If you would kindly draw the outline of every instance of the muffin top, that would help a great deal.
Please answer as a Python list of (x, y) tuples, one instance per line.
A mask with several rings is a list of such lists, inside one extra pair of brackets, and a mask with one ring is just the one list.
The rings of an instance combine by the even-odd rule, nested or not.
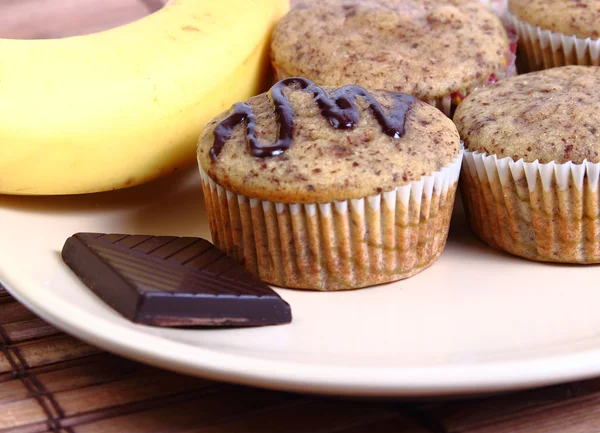
[(527, 162), (538, 160), (542, 163), (554, 161), (561, 164), (570, 161), (579, 164), (586, 160), (596, 163), (600, 162), (600, 67), (566, 66), (513, 77), (475, 91), (464, 100), (455, 113), (454, 119), (466, 149), (512, 158), (516, 161), (522, 158)]
[(374, 89), (382, 89), (408, 93), (427, 101), (462, 90), (466, 90), (487, 81), (490, 76), (505, 67), (510, 44), (505, 28), (494, 12), (478, 0), (315, 0), (300, 3), (279, 21), (273, 33), (271, 49), (272, 60), (280, 78), (287, 76), (304, 76), (321, 85), (339, 86), (351, 83)]
[(569, 36), (574, 35), (580, 38), (587, 38), (598, 39), (600, 36), (600, 0), (509, 0), (509, 9), (516, 17), (533, 25), (556, 32), (559, 32)]
[(383, 91), (368, 91), (358, 86), (347, 86), (340, 88), (322, 88), (303, 78), (290, 78), (278, 82), (269, 92), (258, 95), (220, 115), (207, 124), (199, 140), (198, 151), (199, 164), (216, 183), (238, 194), (275, 202), (292, 203), (313, 203), (360, 198), (391, 190), (431, 174), (449, 164), (459, 152), (460, 142), (456, 128), (450, 119), (437, 109), (406, 94)]

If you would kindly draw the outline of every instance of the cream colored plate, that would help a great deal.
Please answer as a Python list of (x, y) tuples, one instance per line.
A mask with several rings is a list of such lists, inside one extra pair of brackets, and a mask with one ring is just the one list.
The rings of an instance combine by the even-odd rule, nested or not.
[(468, 231), (460, 214), (455, 217), (448, 245), (440, 260), (431, 268), (407, 281), (352, 292), (324, 293), (278, 290), (292, 306), (294, 318), (292, 325), (249, 329), (211, 330), (182, 330), (145, 327), (128, 322), (96, 298), (61, 261), (60, 250), (67, 236), (79, 231), (116, 232), (210, 237), (197, 172), (193, 169), (175, 177), (130, 190), (84, 196), (35, 198), (0, 196), (0, 279), (13, 295), (42, 317), (67, 332), (102, 348), (146, 363), (199, 376), (278, 389), (359, 396), (421, 396), (492, 392), (533, 386), (600, 375), (600, 288), (600, 268), (550, 265), (529, 262), (494, 251), (476, 240)]

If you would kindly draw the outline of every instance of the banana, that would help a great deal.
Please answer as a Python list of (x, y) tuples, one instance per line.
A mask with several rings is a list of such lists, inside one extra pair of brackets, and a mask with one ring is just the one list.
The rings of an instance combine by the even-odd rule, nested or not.
[(30, 195), (73, 194), (112, 190), (136, 185), (170, 173), (195, 161), (195, 147), (202, 128), (212, 117), (239, 101), (261, 92), (268, 84), (268, 49), (271, 30), (274, 24), (289, 8), (287, 0), (174, 0), (161, 10), (136, 22), (95, 34), (52, 40), (18, 40), (0, 39), (0, 193)]

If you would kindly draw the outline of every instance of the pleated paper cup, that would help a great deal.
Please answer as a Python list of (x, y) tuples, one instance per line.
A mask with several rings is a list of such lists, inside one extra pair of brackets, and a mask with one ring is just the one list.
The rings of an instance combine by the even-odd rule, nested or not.
[(520, 73), (530, 72), (568, 65), (600, 66), (600, 41), (589, 38), (582, 39), (573, 35), (569, 36), (562, 33), (554, 32), (528, 23), (519, 19), (514, 15), (507, 11), (505, 15), (507, 22), (517, 30), (519, 40), (518, 44), (519, 50), (519, 69)]
[(266, 282), (283, 287), (329, 291), (359, 288), (408, 278), (431, 265), (439, 257), (446, 243), (462, 159), (462, 151), (449, 165), (431, 175), (391, 191), (360, 199), (310, 204), (292, 204), (271, 202), (233, 193), (217, 184), (200, 168), (205, 200), (208, 212), (213, 243)]
[(460, 183), (462, 196), (469, 223), (475, 234), (492, 247), (519, 256), (538, 261), (573, 263), (600, 263), (600, 194), (598, 188), (600, 164), (588, 162), (577, 164), (570, 162), (564, 164), (515, 161), (511, 158), (498, 159), (495, 155), (465, 151)]

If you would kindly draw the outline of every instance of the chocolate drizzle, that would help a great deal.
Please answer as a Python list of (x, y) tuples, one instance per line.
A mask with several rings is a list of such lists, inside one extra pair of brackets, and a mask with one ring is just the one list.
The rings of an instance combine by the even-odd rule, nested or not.
[(400, 138), (404, 133), (404, 126), (407, 113), (415, 98), (406, 94), (389, 92), (395, 102), (390, 117), (385, 113), (375, 98), (365, 89), (357, 85), (347, 85), (336, 90), (329, 95), (326, 91), (306, 78), (292, 77), (280, 81), (271, 88), (268, 94), (274, 109), (279, 124), (278, 139), (275, 143), (263, 145), (258, 139), (255, 133), (256, 125), (255, 116), (250, 106), (244, 103), (234, 104), (231, 114), (216, 126), (213, 133), (214, 139), (210, 153), (211, 159), (216, 159), (222, 150), (225, 143), (231, 136), (233, 129), (241, 123), (246, 122), (246, 139), (251, 152), (256, 157), (269, 157), (281, 154), (291, 146), (294, 127), (294, 111), (283, 92), (284, 88), (295, 85), (301, 89), (311, 91), (322, 114), (335, 129), (352, 129), (359, 122), (359, 115), (356, 105), (356, 100), (359, 96), (365, 98), (368, 104), (369, 110), (381, 126), (383, 133), (394, 138)]

